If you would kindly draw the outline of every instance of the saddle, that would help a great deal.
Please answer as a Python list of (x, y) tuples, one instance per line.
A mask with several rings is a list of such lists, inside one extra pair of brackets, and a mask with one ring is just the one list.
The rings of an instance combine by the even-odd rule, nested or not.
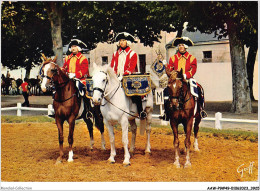
[(84, 96), (86, 92), (85, 87), (85, 86), (79, 79), (75, 79), (76, 85), (78, 92), (78, 93), (80, 96)]
[(195, 79), (191, 78), (189, 80), (191, 94), (197, 98), (199, 97), (198, 92), (198, 85)]

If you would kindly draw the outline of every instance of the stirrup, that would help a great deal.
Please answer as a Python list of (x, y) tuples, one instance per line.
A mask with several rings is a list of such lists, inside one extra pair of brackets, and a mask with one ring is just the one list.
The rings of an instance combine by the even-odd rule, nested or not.
[(93, 118), (93, 116), (92, 112), (88, 111), (86, 115), (87, 119), (92, 118)]
[(159, 119), (161, 119), (165, 121), (169, 121), (169, 117), (168, 119), (165, 113), (164, 115), (159, 116)]
[(165, 115), (160, 115), (159, 118), (160, 119), (166, 120), (166, 115), (164, 114)]
[(144, 111), (143, 110), (140, 114), (140, 119), (145, 119), (147, 117), (147, 113)]
[(200, 114), (202, 118), (206, 118), (208, 116), (206, 112), (203, 110), (200, 112)]

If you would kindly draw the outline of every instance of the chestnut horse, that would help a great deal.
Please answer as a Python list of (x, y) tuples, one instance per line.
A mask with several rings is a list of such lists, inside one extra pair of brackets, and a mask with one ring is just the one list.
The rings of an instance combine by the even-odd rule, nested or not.
[[(67, 74), (63, 72), (60, 68), (56, 63), (56, 58), (52, 60), (51, 58), (47, 59), (43, 54), (44, 61), (42, 65), (41, 71), (43, 80), (41, 86), (42, 91), (45, 92), (47, 87), (52, 83), (55, 85), (56, 92), (54, 96), (53, 105), (55, 113), (55, 119), (58, 130), (59, 144), (60, 155), (57, 159), (56, 164), (62, 162), (62, 158), (64, 154), (63, 151), (63, 143), (64, 139), (63, 132), (63, 125), (66, 119), (69, 125), (69, 134), (68, 138), (69, 148), (69, 153), (68, 162), (73, 162), (73, 153), (72, 149), (73, 141), (73, 136), (75, 124), (75, 120), (78, 119), (83, 118), (83, 119), (87, 125), (89, 131), (90, 139), (90, 145), (92, 150), (93, 140), (93, 119), (86, 117), (87, 110), (82, 97), (79, 97), (77, 93), (77, 89), (75, 80), (69, 78)], [(100, 130), (102, 139), (101, 144), (102, 149), (105, 150), (104, 131), (104, 126), (103, 121), (96, 121), (99, 119), (95, 118), (96, 126)]]
[[(190, 147), (191, 143), (190, 138), (193, 124), (193, 120), (195, 117), (194, 130), (194, 135), (195, 139), (194, 144), (195, 151), (199, 151), (197, 137), (198, 132), (199, 128), (199, 124), (201, 121), (200, 108), (197, 102), (197, 108), (196, 103), (194, 96), (191, 94), (189, 85), (186, 81), (183, 76), (182, 71), (174, 71), (170, 72), (166, 68), (166, 72), (169, 78), (168, 83), (169, 100), (169, 104), (168, 108), (169, 110), (170, 124), (173, 131), (174, 136), (174, 140), (175, 160), (174, 165), (178, 168), (180, 168), (179, 155), (180, 151), (179, 148), (178, 129), (178, 125), (182, 123), (184, 127), (184, 129), (186, 136), (185, 142), (186, 152), (186, 161), (184, 167), (191, 166), (190, 157)], [(195, 109), (198, 108), (198, 110)]]

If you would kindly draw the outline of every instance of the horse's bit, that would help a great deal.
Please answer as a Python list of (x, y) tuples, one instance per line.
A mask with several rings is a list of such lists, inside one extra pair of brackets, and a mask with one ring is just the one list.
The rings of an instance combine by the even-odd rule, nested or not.
[[(182, 93), (184, 93), (183, 90), (183, 85), (180, 90), (181, 91), (179, 96), (173, 96), (169, 95), (169, 100), (170, 102), (172, 98), (173, 99), (177, 99), (178, 103), (178, 107), (174, 107), (176, 110), (180, 110), (183, 109), (184, 104), (190, 100), (192, 96), (190, 96), (186, 101), (185, 99), (188, 93), (188, 92), (187, 90), (185, 95)], [(171, 101), (170, 103), (170, 107), (172, 107), (173, 109), (172, 103), (171, 105)]]

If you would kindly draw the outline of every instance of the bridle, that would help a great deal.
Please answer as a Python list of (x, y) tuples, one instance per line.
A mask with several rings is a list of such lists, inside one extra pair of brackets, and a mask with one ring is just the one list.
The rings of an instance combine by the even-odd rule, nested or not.
[(99, 87), (95, 87), (93, 88), (93, 92), (96, 90), (100, 92), (101, 92), (101, 98), (103, 99), (104, 98), (104, 94), (107, 84), (108, 84), (107, 73), (103, 71), (99, 71), (102, 72), (106, 75), (106, 80), (104, 89), (102, 89)]
[[(47, 64), (51, 64), (51, 63), (55, 65), (56, 67), (57, 65), (57, 64), (53, 62), (50, 62), (45, 64), (41, 67), (40, 71), (40, 75), (42, 79), (45, 78), (49, 79), (50, 80), (49, 87), (53, 89), (57, 88), (61, 88), (65, 86), (66, 86), (66, 85), (70, 80), (69, 78), (67, 81), (60, 83), (59, 83), (55, 81), (54, 82), (54, 77), (59, 74), (57, 72), (57, 68), (55, 69), (51, 69), (53, 70), (52, 73), (54, 73), (52, 77), (50, 77), (47, 75), (41, 74), (42, 70), (43, 67)], [(64, 100), (56, 100), (54, 97), (54, 101), (60, 102), (61, 103), (69, 100), (75, 96), (76, 96), (76, 94), (75, 92), (72, 96)], [(55, 93), (54, 96), (56, 93), (55, 91)]]
[(181, 88), (179, 89), (180, 93), (180, 95), (179, 96), (175, 96), (169, 95), (169, 101), (173, 100), (171, 99), (176, 99), (178, 104), (178, 106), (177, 107), (173, 107), (173, 106), (170, 101), (170, 107), (171, 107), (177, 110), (185, 110), (184, 108), (184, 104), (189, 101), (192, 97), (192, 95), (190, 95), (190, 96), (187, 100), (186, 98), (188, 93), (188, 89), (185, 93), (185, 96), (184, 93), (183, 88), (183, 84), (184, 82), (180, 79), (182, 78), (176, 78), (176, 80), (180, 80), (182, 84)]
[(105, 90), (108, 83), (107, 73), (103, 71), (99, 71), (102, 72), (106, 75), (106, 83), (104, 89), (102, 89), (98, 87), (94, 87), (93, 90), (93, 91), (96, 90), (100, 92), (101, 92), (101, 96), (102, 100), (104, 98), (107, 102), (104, 104), (100, 106), (104, 106), (108, 103), (109, 103), (118, 109), (131, 116), (137, 118), (139, 118), (139, 116), (136, 116), (126, 111), (125, 111), (114, 104), (110, 101), (118, 90), (121, 85), (119, 81), (119, 83), (118, 87), (116, 89), (113, 94), (110, 98), (111, 99), (107, 99), (107, 96), (111, 93), (112, 93), (113, 90), (112, 90), (104, 95)]
[(55, 82), (53, 78), (53, 77), (57, 75), (57, 69), (53, 69), (51, 70), (53, 74), (54, 73), (52, 77), (50, 77), (47, 75), (41, 74), (42, 70), (43, 67), (48, 64), (55, 64), (53, 65), (58, 66), (57, 64), (53, 62), (50, 62), (45, 64), (41, 67), (40, 71), (40, 75), (42, 79), (45, 78), (49, 79), (50, 81), (51, 87), (53, 86), (52, 84), (56, 85), (54, 86), (58, 88), (58, 87), (60, 88), (66, 85), (69, 81), (69, 78), (67, 81), (60, 83)]

